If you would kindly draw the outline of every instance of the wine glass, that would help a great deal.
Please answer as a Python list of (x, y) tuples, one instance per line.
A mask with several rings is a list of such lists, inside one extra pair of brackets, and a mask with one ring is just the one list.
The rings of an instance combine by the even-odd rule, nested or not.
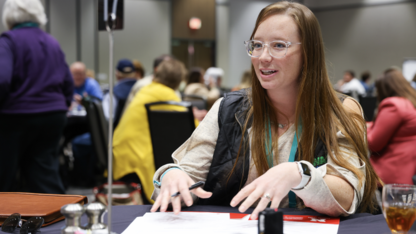
[(383, 187), (382, 199), (383, 213), (385, 218), (390, 229), (393, 234), (407, 234), (412, 225), (416, 218), (416, 186), (412, 185), (400, 184), (388, 184)]

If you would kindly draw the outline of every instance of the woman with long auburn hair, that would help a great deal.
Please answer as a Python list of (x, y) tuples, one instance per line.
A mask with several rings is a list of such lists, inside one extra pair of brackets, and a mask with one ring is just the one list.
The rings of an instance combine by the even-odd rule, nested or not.
[(372, 152), (371, 158), (371, 162), (376, 172), (383, 182), (387, 184), (395, 183), (408, 184), (413, 184), (412, 178), (416, 173), (415, 153), (416, 147), (416, 92), (404, 77), (400, 71), (392, 69), (388, 69), (383, 76), (376, 80), (375, 84), (379, 103), (378, 113), (374, 122), (369, 124), (367, 131), (369, 148)]
[[(182, 199), (187, 207), (195, 202), (199, 204), (236, 206), (241, 203), (239, 209), (242, 213), (251, 206), (256, 207), (252, 214), (253, 219), (271, 202), (270, 207), (309, 207), (323, 214), (334, 216), (347, 215), (357, 212), (373, 211), (375, 207), (373, 196), (377, 186), (378, 179), (367, 158), (367, 146), (365, 137), (365, 124), (359, 104), (352, 99), (337, 95), (329, 80), (325, 64), (324, 49), (319, 23), (313, 13), (305, 5), (283, 1), (266, 6), (259, 14), (250, 40), (245, 41), (246, 50), (252, 61), (252, 88), (231, 93), (216, 103), (189, 139), (173, 153), (174, 164), (169, 164), (159, 168), (154, 177), (155, 190), (153, 196), (156, 200), (151, 211), (156, 211), (159, 207), (163, 213), (171, 201), (175, 214), (180, 212)], [(198, 181), (205, 181), (204, 187), (190, 191), (197, 196), (191, 197), (188, 187)], [(171, 199), (171, 194), (179, 191), (181, 195)]]

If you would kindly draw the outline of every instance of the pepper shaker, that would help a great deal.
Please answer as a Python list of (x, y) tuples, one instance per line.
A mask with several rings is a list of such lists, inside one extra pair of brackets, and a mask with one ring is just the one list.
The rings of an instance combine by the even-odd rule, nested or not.
[(66, 220), (66, 226), (63, 230), (62, 228), (61, 234), (75, 234), (75, 232), (82, 230), (80, 227), (80, 221), (81, 217), (84, 212), (84, 208), (79, 204), (78, 203), (76, 204), (69, 204), (62, 207), (61, 210), (62, 215), (64, 215)]
[(104, 216), (105, 215), (107, 211), (106, 206), (105, 207), (102, 203), (96, 202), (89, 204), (85, 206), (85, 211), (89, 219), (89, 220), (88, 224), (84, 227), (84, 229), (91, 230), (96, 230), (105, 229), (108, 227), (104, 224), (103, 220)]

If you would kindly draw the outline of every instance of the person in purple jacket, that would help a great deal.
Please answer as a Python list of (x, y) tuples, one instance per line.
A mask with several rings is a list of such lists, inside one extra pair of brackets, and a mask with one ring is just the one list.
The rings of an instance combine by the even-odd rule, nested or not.
[[(58, 145), (66, 120), (66, 113), (72, 100), (74, 89), (73, 80), (62, 51), (56, 39), (43, 31), (38, 27), (48, 22), (43, 7), (39, 0), (7, 0), (3, 7), (3, 23), (8, 30), (0, 35), (0, 177), (0, 192), (6, 192), (18, 189), (30, 192), (59, 194), (66, 192), (59, 176)], [(19, 169), (24, 188), (16, 188), (14, 183)]]

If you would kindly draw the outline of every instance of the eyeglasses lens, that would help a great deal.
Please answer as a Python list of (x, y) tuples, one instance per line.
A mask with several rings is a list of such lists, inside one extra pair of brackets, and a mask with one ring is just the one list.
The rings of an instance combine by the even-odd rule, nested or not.
[(16, 213), (15, 213), (6, 219), (2, 225), (2, 229), (1, 229), (3, 232), (12, 233), (14, 232), (19, 223), (21, 219), (21, 218), (20, 214)]
[[(280, 58), (285, 56), (287, 48), (287, 44), (282, 41), (273, 41), (268, 45), (269, 52), (273, 57)], [(260, 57), (263, 52), (264, 48), (263, 43), (259, 41), (248, 41), (247, 47), (247, 51), (249, 55), (249, 56), (256, 57)]]
[(23, 225), (20, 231), (21, 234), (29, 234), (27, 233), (35, 234), (40, 229), (44, 222), (44, 219), (40, 217), (32, 217)]

